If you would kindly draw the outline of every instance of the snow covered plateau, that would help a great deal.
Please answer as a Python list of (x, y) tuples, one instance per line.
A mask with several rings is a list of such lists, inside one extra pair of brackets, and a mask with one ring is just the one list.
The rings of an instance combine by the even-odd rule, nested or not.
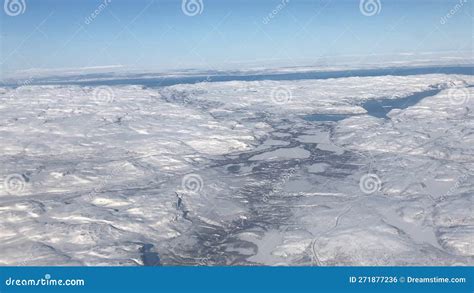
[(300, 266), (363, 265), (474, 265), (474, 98), (473, 75), (447, 74), (422, 74), (401, 76), (392, 75), (301, 80), (213, 81), (165, 86), (117, 85), (28, 85), (0, 88), (0, 265), (296, 265)]

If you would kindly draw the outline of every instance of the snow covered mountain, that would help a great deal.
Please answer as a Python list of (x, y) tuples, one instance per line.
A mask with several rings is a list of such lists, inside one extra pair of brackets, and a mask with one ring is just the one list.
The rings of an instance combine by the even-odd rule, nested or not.
[[(0, 265), (470, 265), (474, 264), (473, 170), (474, 166), (474, 80), (472, 75), (444, 74), (349, 77), (323, 79), (205, 82), (164, 86), (116, 85), (30, 85), (0, 88)], [(421, 101), (411, 101), (424, 93)]]

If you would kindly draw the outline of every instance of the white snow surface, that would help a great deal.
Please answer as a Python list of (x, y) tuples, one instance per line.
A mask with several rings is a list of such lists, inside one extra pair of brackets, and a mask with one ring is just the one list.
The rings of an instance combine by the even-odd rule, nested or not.
[[(474, 167), (474, 78), (466, 75), (431, 74), (427, 75), (338, 78), (323, 80), (209, 82), (152, 88), (125, 85), (96, 87), (75, 85), (3, 87), (0, 93), (0, 265), (147, 265), (146, 245), (152, 245), (150, 252), (159, 255), (162, 265), (474, 265), (473, 171)], [(404, 97), (438, 87), (441, 91), (408, 108), (391, 111), (386, 119), (372, 117), (360, 104), (373, 99)], [(309, 114), (356, 114), (337, 122), (311, 122), (302, 118)], [(367, 174), (375, 175), (380, 181), (374, 192), (365, 193), (359, 182)]]

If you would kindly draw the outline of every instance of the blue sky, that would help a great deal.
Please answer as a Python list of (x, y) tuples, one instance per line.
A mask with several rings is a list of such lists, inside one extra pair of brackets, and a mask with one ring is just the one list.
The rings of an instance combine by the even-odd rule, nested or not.
[[(468, 0), (459, 7), (460, 0), (379, 0), (380, 12), (372, 16), (366, 16), (360, 11), (359, 0), (334, 1), (262, 0), (202, 0), (202, 13), (194, 16), (187, 16), (182, 9), (182, 1), (164, 0), (113, 0), (104, 6), (104, 0), (3, 0), (8, 1), (26, 1), (24, 13), (16, 16), (9, 16), (1, 10), (1, 67), (3, 75), (31, 68), (72, 68), (119, 65), (125, 68), (161, 71), (178, 68), (200, 68), (204, 69), (235, 68), (261, 64), (310, 65), (328, 57), (336, 59), (340, 56), (356, 59), (362, 63), (370, 60), (372, 55), (391, 55), (403, 53), (444, 52), (455, 55), (459, 52), (470, 52), (473, 47), (473, 1)], [(99, 8), (98, 16), (90, 16)], [(449, 15), (444, 24), (441, 19)]]

